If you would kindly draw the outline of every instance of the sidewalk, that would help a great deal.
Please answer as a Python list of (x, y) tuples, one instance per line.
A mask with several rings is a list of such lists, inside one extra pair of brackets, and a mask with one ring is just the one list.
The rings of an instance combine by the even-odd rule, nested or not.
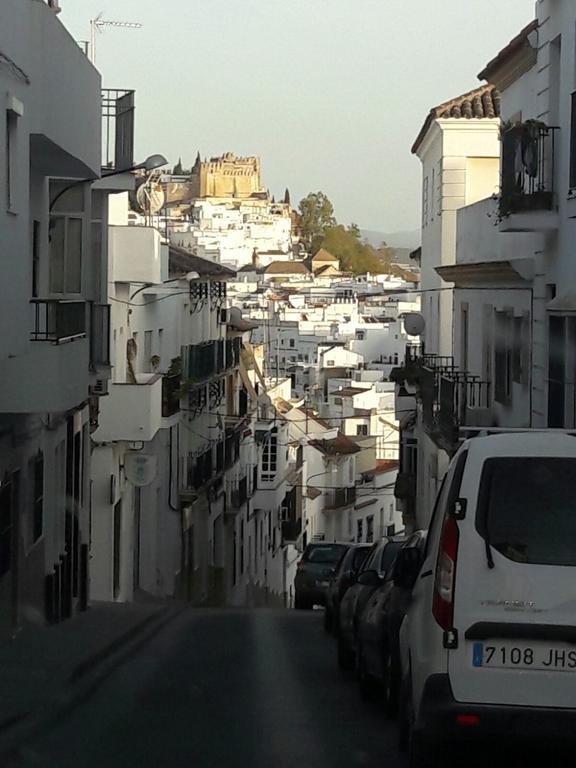
[(82, 694), (86, 685), (92, 683), (97, 672), (110, 663), (133, 643), (161, 627), (182, 609), (182, 605), (171, 601), (153, 601), (141, 603), (93, 603), (88, 611), (52, 627), (25, 627), (14, 639), (0, 642), (0, 740), (19, 726), (32, 725), (44, 716), (52, 716)]

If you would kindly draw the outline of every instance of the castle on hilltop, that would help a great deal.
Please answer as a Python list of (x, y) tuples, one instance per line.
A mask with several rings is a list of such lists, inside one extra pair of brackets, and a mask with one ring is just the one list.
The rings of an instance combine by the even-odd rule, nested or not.
[(261, 172), (260, 157), (238, 157), (233, 153), (228, 152), (219, 157), (202, 161), (199, 152), (189, 180), (191, 198), (206, 198), (211, 197), (244, 199), (260, 195), (265, 193), (261, 186)]

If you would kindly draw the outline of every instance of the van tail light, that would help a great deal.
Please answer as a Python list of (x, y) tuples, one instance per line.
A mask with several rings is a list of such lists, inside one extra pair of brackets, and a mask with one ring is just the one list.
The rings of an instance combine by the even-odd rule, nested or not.
[(461, 714), (456, 716), (456, 720), (457, 724), (463, 726), (476, 726), (480, 724), (480, 717), (477, 715), (467, 715)]
[(447, 516), (444, 522), (441, 537), (438, 561), (436, 571), (432, 611), (435, 619), (441, 628), (448, 632), (453, 628), (455, 582), (459, 537), (459, 531), (457, 521), (451, 516)]
[(301, 570), (303, 569), (305, 564), (304, 562), (305, 561), (301, 559), (297, 564), (297, 570)]

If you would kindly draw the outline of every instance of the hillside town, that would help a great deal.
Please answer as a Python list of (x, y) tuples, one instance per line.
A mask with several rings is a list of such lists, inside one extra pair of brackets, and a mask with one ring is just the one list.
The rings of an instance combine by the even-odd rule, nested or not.
[[(357, 226), (337, 223), (330, 200), (320, 191), (294, 201), (289, 189), (270, 192), (262, 159), (224, 146), (216, 157), (184, 144), (178, 157), (165, 158), (160, 134), (156, 154), (141, 158), (135, 151), (147, 94), (103, 83), (92, 56), (68, 34), (56, 0), (4, 0), (0, 13), (0, 132), (6, 137), (1, 155), (0, 251), (5, 273), (0, 288), (0, 523), (0, 678), (9, 693), (0, 711), (0, 757), (4, 730), (13, 749), (34, 699), (47, 711), (57, 707), (47, 690), (64, 670), (68, 681), (91, 680), (92, 667), (143, 631), (190, 607), (209, 611), (282, 610), (322, 624), (335, 641), (321, 640), (344, 674), (353, 672), (364, 698), (384, 695), (387, 718), (398, 716), (410, 768), (439, 765), (436, 746), (462, 734), (439, 721), (442, 710), (459, 726), (480, 729), (489, 702), (530, 732), (517, 709), (535, 707), (547, 724), (552, 710), (576, 712), (569, 676), (540, 671), (542, 689), (514, 680), (515, 650), (528, 668), (541, 653), (567, 653), (574, 640), (573, 587), (555, 572), (576, 567), (574, 523), (566, 520), (576, 458), (571, 442), (576, 431), (576, 277), (573, 249), (576, 208), (576, 8), (571, 0), (538, 0), (535, 17), (501, 50), (488, 50), (468, 91), (429, 107), (413, 130), (412, 156), (422, 166), (420, 247), (370, 243)], [(478, 682), (478, 670), (497, 653), (501, 686)], [(52, 632), (63, 655), (45, 649), (35, 632)], [(532, 505), (546, 498), (551, 519), (537, 519)], [(213, 757), (197, 765), (237, 765)], [(484, 739), (502, 735), (492, 721)], [(554, 668), (574, 669), (569, 656)], [(271, 624), (250, 631), (274, 635)], [(496, 608), (514, 604), (513, 624), (509, 614)], [(548, 597), (548, 582), (564, 604)], [(520, 505), (522, 522), (510, 521)]]

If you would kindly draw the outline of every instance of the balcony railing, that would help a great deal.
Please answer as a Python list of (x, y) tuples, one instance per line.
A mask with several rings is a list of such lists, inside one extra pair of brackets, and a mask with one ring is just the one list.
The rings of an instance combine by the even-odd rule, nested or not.
[(91, 303), (90, 308), (90, 361), (92, 367), (110, 365), (110, 305)]
[(162, 379), (162, 416), (165, 418), (175, 415), (180, 409), (180, 401), (181, 379), (180, 374), (165, 374)]
[(33, 299), (34, 311), (34, 328), (31, 334), (31, 341), (43, 341), (58, 344), (87, 336), (87, 330), (86, 303), (82, 301), (70, 301)]
[(131, 168), (134, 164), (134, 117), (135, 107), (134, 98), (135, 94), (134, 90), (116, 89), (103, 89), (102, 94), (102, 166), (107, 169), (121, 170)]
[(240, 359), (241, 339), (236, 337), (235, 339), (217, 340), (189, 346), (188, 351), (188, 377), (194, 383), (198, 383), (223, 373), (239, 364)]
[(290, 520), (282, 522), (282, 544), (296, 543), (302, 531), (302, 519), (299, 518), (295, 520)]
[(187, 470), (187, 487), (192, 489), (199, 490), (213, 478), (213, 468), (212, 449), (210, 448), (202, 454), (198, 456), (189, 455)]
[(467, 425), (468, 409), (489, 409), (491, 405), (491, 383), (459, 370), (434, 369), (423, 365), (419, 378), (419, 392), (422, 405), (422, 419), (424, 427), (431, 436), (436, 437), (450, 452), (458, 445), (460, 428)]
[(247, 501), (248, 497), (248, 482), (247, 477), (243, 477), (240, 481), (237, 489), (234, 489), (231, 494), (231, 506), (236, 509), (238, 509)]
[(555, 134), (558, 129), (533, 120), (528, 121), (510, 126), (502, 135), (502, 182), (500, 202), (500, 216), (505, 217), (511, 214), (533, 211), (548, 211), (554, 208), (554, 184)]
[(325, 509), (338, 509), (355, 503), (357, 496), (356, 491), (356, 487), (351, 487), (349, 488), (341, 488), (333, 490), (327, 494)]

